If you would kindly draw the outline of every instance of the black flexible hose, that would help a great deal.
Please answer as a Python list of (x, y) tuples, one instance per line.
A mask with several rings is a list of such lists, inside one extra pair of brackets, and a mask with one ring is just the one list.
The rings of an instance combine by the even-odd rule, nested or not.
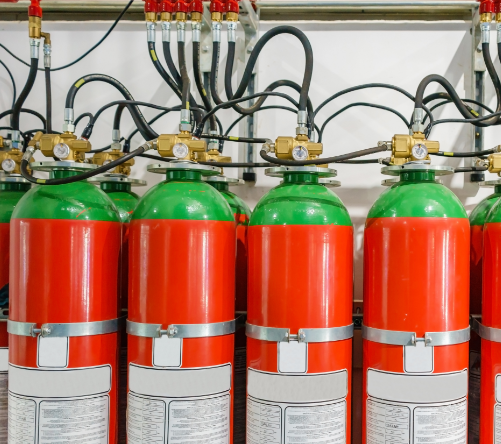
[(258, 143), (263, 144), (269, 141), (267, 140), (269, 139), (260, 138), (256, 138), (238, 137), (223, 135), (216, 135), (202, 134), (199, 138), (206, 139), (210, 139), (226, 141), (241, 143)]
[(181, 41), (178, 44), (178, 53), (180, 72), (181, 76), (182, 92), (182, 104), (181, 102), (182, 109), (190, 110), (190, 98), (189, 100), (190, 92), (190, 86), (191, 82), (189, 77), (186, 63), (185, 46), (185, 42)]
[(170, 73), (174, 80), (178, 85), (182, 85), (182, 79), (180, 73), (178, 72), (173, 60), (169, 41), (163, 41), (163, 48), (164, 58), (165, 60)]
[(5, 63), (1, 60), (0, 59), (0, 64), (4, 67), (8, 74), (10, 78), (12, 84), (13, 90), (12, 108), (14, 108), (17, 95), (16, 89), (16, 85), (15, 80), (10, 70)]
[(218, 86), (218, 76), (220, 53), (220, 42), (213, 42), (213, 47), (211, 68), (210, 77), (210, 91), (213, 99), (216, 105), (220, 105), (223, 101), (219, 95)]
[(75, 128), (79, 122), (84, 118), (88, 116), (91, 121), (93, 118), (93, 114), (89, 112), (84, 112), (86, 113), (83, 113), (76, 118), (74, 122)]
[(306, 161), (298, 161), (275, 158), (268, 155), (265, 149), (260, 150), (260, 156), (266, 161), (280, 165), (287, 166), (297, 166), (320, 165), (333, 163), (337, 163), (372, 154), (381, 152), (388, 151), (387, 147), (385, 145), (362, 150), (361, 150), (346, 154), (327, 158), (319, 158)]
[(246, 91), (252, 75), (258, 57), (264, 46), (274, 37), (281, 34), (291, 34), (299, 39), (304, 49), (306, 59), (305, 64), (305, 69), (300, 93), (299, 106), (299, 111), (306, 111), (313, 70), (313, 51), (310, 43), (307, 37), (303, 32), (296, 28), (288, 25), (284, 25), (273, 28), (267, 32), (259, 39), (250, 56), (241, 81), (239, 86), (233, 97), (236, 99), (243, 97)]
[[(91, 74), (83, 77), (73, 84), (68, 92), (66, 100), (66, 108), (74, 108), (75, 97), (77, 93), (83, 85), (96, 81), (104, 82), (113, 86), (123, 95), (126, 100), (134, 101), (134, 98), (123, 84), (113, 77), (101, 74)], [(128, 105), (127, 108), (130, 112), (136, 126), (145, 140), (150, 140), (155, 138), (158, 136), (149, 125), (137, 105)]]
[[(479, 117), (479, 113), (477, 112), (472, 108), (467, 105), (467, 103), (471, 103), (476, 105), (483, 109), (484, 109), (490, 113), (494, 113), (494, 111), (490, 108), (488, 106), (484, 105), (477, 101), (469, 99), (461, 99), (465, 104), (465, 106), (469, 109), (471, 114), (475, 117)], [(438, 103), (430, 108), (430, 112), (432, 112), (436, 109), (442, 106), (446, 105), (450, 103), (454, 103), (449, 99), (443, 101)], [(427, 119), (428, 115), (427, 114), (423, 120), (423, 123), (425, 123)], [(448, 94), (443, 94), (448, 97), (449, 97)]]
[(454, 173), (464, 173), (468, 172), (487, 171), (488, 169), (488, 167), (459, 167), (454, 169)]
[(120, 158), (96, 169), (87, 171), (81, 174), (69, 177), (57, 179), (41, 179), (33, 177), (28, 171), (29, 161), (23, 158), (20, 168), (21, 174), (23, 177), (32, 183), (43, 185), (63, 185), (81, 181), (115, 168), (120, 165), (137, 156), (144, 153), (146, 151), (146, 147), (142, 146), (131, 153), (127, 154)]
[(165, 70), (159, 61), (157, 55), (155, 46), (155, 42), (148, 42), (148, 51), (152, 62), (157, 71), (164, 80), (171, 88), (176, 95), (181, 99), (182, 93), (178, 85), (175, 81)]
[[(115, 113), (113, 127), (114, 130), (120, 130), (120, 124), (122, 115), (124, 110), (126, 106), (125, 104), (122, 104), (118, 105), (116, 110)], [(94, 115), (90, 120), (91, 121), (95, 120), (94, 119)]]
[[(25, 108), (21, 108), (21, 113), (24, 113), (31, 114), (39, 118), (43, 125), (44, 129), (46, 128), (46, 120), (44, 116), (36, 111), (29, 109)], [(13, 109), (11, 109), (0, 113), (0, 120), (4, 117), (13, 113)]]
[(345, 111), (353, 107), (360, 106), (375, 108), (385, 110), (390, 112), (398, 116), (404, 123), (409, 130), (411, 124), (407, 120), (401, 113), (394, 109), (381, 105), (364, 102), (357, 102), (348, 105), (344, 107), (332, 115), (325, 121), (320, 130), (319, 135), (318, 142), (320, 143), (322, 140), (324, 131), (328, 123), (336, 117)]
[(19, 131), (20, 125), (20, 115), (22, 107), (32, 89), (36, 79), (38, 67), (39, 59), (37, 58), (31, 58), (31, 64), (29, 74), (27, 81), (22, 91), (13, 108), (12, 116), (11, 121), (11, 127), (15, 130)]
[(491, 154), (498, 152), (496, 149), (487, 149), (489, 150), (485, 150), (473, 152), (445, 152), (441, 151), (434, 153), (428, 153), (431, 155), (447, 157), (451, 157), (468, 158), (483, 156)]
[(51, 81), (51, 77), (50, 68), (46, 67), (45, 70), (45, 75), (46, 97), (46, 128), (48, 134), (52, 133), (52, 104)]
[[(204, 104), (206, 110), (211, 112), (212, 106), (211, 101), (204, 87), (200, 63), (200, 42), (193, 42), (193, 66), (195, 78), (195, 82), (200, 95)], [(216, 117), (212, 116), (209, 121), (211, 131), (217, 131), (217, 124)]]

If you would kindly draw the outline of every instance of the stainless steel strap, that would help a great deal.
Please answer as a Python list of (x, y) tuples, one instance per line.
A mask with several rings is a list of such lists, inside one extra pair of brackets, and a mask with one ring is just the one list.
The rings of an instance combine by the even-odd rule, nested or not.
[(290, 329), (258, 326), (246, 323), (246, 335), (251, 338), (271, 342), (286, 342), (295, 341), (307, 343), (334, 342), (349, 339), (353, 337), (354, 328), (353, 324), (341, 327), (323, 328), (300, 328), (297, 334), (291, 334)]
[(39, 328), (37, 323), (20, 322), (11, 320), (7, 320), (7, 329), (10, 334), (21, 336), (28, 336), (35, 337), (39, 335), (43, 337), (73, 337), (90, 336), (113, 333), (119, 331), (123, 325), (124, 317), (103, 321), (76, 323), (48, 323), (42, 324)]
[(501, 329), (494, 328), (485, 326), (480, 323), (478, 319), (473, 318), (471, 319), (472, 329), (483, 339), (488, 340), (494, 342), (501, 343)]
[(126, 328), (127, 333), (134, 336), (154, 338), (159, 338), (164, 335), (173, 338), (196, 338), (222, 336), (235, 333), (236, 325), (236, 320), (217, 323), (197, 324), (173, 324), (168, 326), (167, 329), (162, 329), (162, 324), (155, 324), (139, 323), (128, 320)]
[(377, 329), (362, 325), (362, 338), (374, 342), (390, 345), (409, 346), (415, 346), (417, 342), (424, 342), (426, 346), (441, 346), (461, 344), (470, 340), (470, 327), (460, 330), (444, 332), (433, 332), (425, 333), (424, 338), (418, 338), (416, 334), (417, 333)]

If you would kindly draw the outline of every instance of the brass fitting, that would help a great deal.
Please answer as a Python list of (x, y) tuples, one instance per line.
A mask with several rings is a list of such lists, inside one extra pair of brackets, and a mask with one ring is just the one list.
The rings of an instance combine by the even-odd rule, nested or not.
[(44, 40), (44, 44), (47, 45), (51, 45), (51, 40), (50, 33), (42, 32), (41, 33), (41, 38), (45, 39)]
[(480, 15), (480, 22), (483, 23), (490, 23), (492, 20), (492, 14), (490, 13), (484, 13)]
[(227, 12), (226, 17), (227, 22), (237, 22), (239, 17), (238, 13), (232, 12)]
[[(23, 154), (21, 150), (14, 148), (13, 149), (0, 152), (0, 170), (8, 174), (21, 174), (20, 168), (21, 162), (23, 158)], [(32, 159), (29, 161), (31, 162), (34, 160)]]
[(317, 158), (323, 153), (323, 147), (322, 143), (311, 142), (306, 135), (299, 135), (294, 138), (292, 137), (277, 137), (275, 144), (275, 154), (277, 158), (289, 160), (312, 160)]
[[(107, 152), (96, 153), (91, 160), (92, 164), (102, 166), (119, 159), (124, 156), (124, 153), (118, 149), (112, 149), (111, 151)], [(129, 159), (129, 160), (121, 164), (112, 170), (109, 170), (108, 173), (115, 174), (130, 175), (131, 171), (131, 166), (135, 163), (134, 159)]]
[(172, 13), (168, 12), (161, 12), (160, 16), (160, 20), (166, 22), (171, 22), (172, 20)]
[(212, 12), (211, 15), (211, 20), (214, 22), (222, 22), (223, 18), (223, 16), (221, 12)]
[(498, 176), (501, 172), (501, 153), (493, 153), (495, 154), (490, 154), (488, 157), (488, 171), (491, 173), (498, 173)]
[(187, 20), (187, 14), (184, 12), (177, 12), (176, 15), (176, 21), (179, 22), (186, 22)]
[(200, 12), (196, 12), (196, 11), (191, 13), (191, 21), (194, 22), (201, 23), (202, 21), (202, 14)]
[(157, 19), (157, 13), (155, 12), (145, 12), (145, 21), (148, 22), (152, 22), (156, 23)]
[(203, 152), (197, 152), (196, 155), (196, 161), (199, 162), (218, 162), (231, 163), (231, 157), (227, 156), (222, 156), (220, 152), (216, 149), (211, 149), (211, 150)]
[(41, 17), (35, 16), (29, 16), (29, 37), (33, 39), (40, 39), (42, 34), (41, 30), (42, 28), (42, 21)]
[[(416, 132), (412, 135), (395, 135), (392, 140), (392, 148), (391, 165), (402, 165), (411, 161), (430, 160), (428, 153), (435, 153), (440, 150), (440, 146), (439, 142), (426, 140), (426, 139), (423, 133)], [(427, 151), (425, 156), (416, 157), (419, 153), (423, 153), (423, 150), (418, 150), (424, 145)]]
[(207, 151), (207, 143), (203, 140), (194, 140), (190, 132), (182, 132), (179, 134), (163, 134), (158, 137), (157, 148), (159, 155), (163, 157), (175, 157), (180, 160), (196, 161), (197, 153), (203, 153)]
[(495, 19), (496, 23), (501, 23), (501, 13), (496, 13), (495, 15)]
[[(78, 140), (76, 136), (69, 132), (62, 134), (44, 134), (38, 131), (28, 145), (39, 149), (47, 157), (57, 157), (65, 161), (85, 162), (85, 153), (91, 151), (91, 143), (86, 140)], [(57, 148), (68, 153), (65, 157), (61, 157), (54, 153), (54, 149), (57, 145), (61, 145)]]
[(0, 149), (3, 148), (4, 148), (4, 140), (2, 136), (0, 136)]

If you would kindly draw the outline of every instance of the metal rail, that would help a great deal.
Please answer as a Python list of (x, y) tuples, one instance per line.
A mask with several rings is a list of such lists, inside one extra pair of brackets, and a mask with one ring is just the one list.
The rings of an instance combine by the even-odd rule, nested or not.
[[(260, 11), (260, 21), (275, 20), (285, 21), (308, 20), (330, 21), (337, 20), (410, 20), (440, 21), (449, 20), (471, 20), (472, 12), (478, 7), (478, 3), (473, 1), (362, 1), (297, 1), (258, 1), (256, 4)], [(127, 0), (105, 1), (69, 1), (45, 0), (43, 5), (44, 13), (44, 20), (64, 20), (77, 21), (112, 20), (125, 4)], [(29, 1), (24, 0), (17, 3), (0, 3), (0, 21), (27, 20), (26, 13)], [(124, 20), (144, 20), (142, 2), (138, 2), (131, 6)]]

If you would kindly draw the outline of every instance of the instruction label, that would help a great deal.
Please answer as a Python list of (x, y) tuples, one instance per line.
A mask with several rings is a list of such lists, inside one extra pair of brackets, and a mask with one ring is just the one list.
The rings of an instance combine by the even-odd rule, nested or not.
[(500, 444), (501, 442), (501, 405), (497, 404), (495, 407), (494, 412), (494, 444)]
[(225, 444), (229, 443), (230, 419), (230, 398), (229, 394), (193, 399), (183, 399), (155, 398), (129, 393), (127, 429), (129, 443), (164, 443), (167, 434), (169, 444), (188, 444), (192, 443)]
[(233, 393), (234, 397), (233, 404), (233, 444), (245, 444), (246, 428), (246, 374), (247, 370), (246, 363), (246, 347), (235, 348), (234, 373), (234, 378)]
[(400, 406), (383, 403), (370, 399), (367, 402), (366, 424), (367, 434), (367, 444), (386, 444), (389, 440), (393, 444), (405, 444), (409, 443), (410, 429), (410, 408), (405, 406)]
[(8, 372), (0, 372), (0, 443), (7, 443), (8, 433)]
[(470, 352), (469, 359), (470, 357), (469, 366), (469, 380), (468, 403), (468, 444), (479, 444), (480, 424), (480, 353), (476, 352)]
[(17, 444), (34, 443), (36, 438), (36, 402), (33, 400), (17, 397), (9, 394), (8, 401), (9, 405), (8, 420), (8, 440), (9, 444)]
[(344, 444), (346, 440), (346, 403), (344, 399), (330, 402), (295, 404), (263, 402), (248, 396), (247, 407), (247, 444), (254, 444), (292, 444), (306, 442), (310, 444)]
[(390, 442), (394, 444), (425, 444), (429, 443), (438, 444), (467, 444), (467, 403), (466, 398), (455, 402), (424, 405), (396, 403), (369, 398), (367, 402), (367, 444), (384, 444)]
[(39, 403), (39, 444), (51, 444), (55, 442), (73, 442), (84, 441), (90, 444), (107, 444), (108, 440), (109, 406), (108, 396), (100, 396), (95, 398), (72, 400), (44, 400)]

